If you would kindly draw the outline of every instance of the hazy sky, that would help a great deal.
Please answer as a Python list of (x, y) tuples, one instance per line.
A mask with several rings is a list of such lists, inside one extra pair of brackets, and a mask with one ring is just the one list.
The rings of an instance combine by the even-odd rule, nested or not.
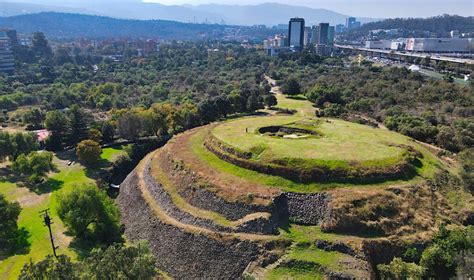
[(191, 4), (207, 4), (211, 3), (224, 4), (255, 4), (267, 2), (275, 2), (295, 5), (299, 5), (317, 8), (324, 8), (345, 14), (368, 17), (425, 17), (443, 14), (456, 14), (466, 16), (470, 16), (474, 15), (474, 0), (270, 0), (266, 1), (250, 0), (156, 0), (144, 0), (147, 2), (156, 2), (168, 5)]

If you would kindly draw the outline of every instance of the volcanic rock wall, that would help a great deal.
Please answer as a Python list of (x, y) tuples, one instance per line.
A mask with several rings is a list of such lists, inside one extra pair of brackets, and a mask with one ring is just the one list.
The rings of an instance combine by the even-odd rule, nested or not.
[(165, 223), (156, 217), (145, 201), (138, 187), (138, 179), (137, 172), (133, 171), (122, 184), (121, 192), (117, 200), (122, 214), (122, 221), (125, 225), (125, 234), (130, 241), (148, 240), (152, 251), (157, 258), (157, 265), (176, 279), (236, 279), (240, 278), (248, 263), (257, 258), (260, 250), (259, 246), (252, 242), (235, 239), (218, 239), (202, 234), (190, 233), (178, 227)]

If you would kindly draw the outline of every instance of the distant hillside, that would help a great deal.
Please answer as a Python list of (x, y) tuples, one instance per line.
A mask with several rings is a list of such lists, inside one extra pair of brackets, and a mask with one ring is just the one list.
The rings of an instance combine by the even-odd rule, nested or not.
[[(32, 14), (9, 17), (0, 17), (0, 27), (5, 27), (15, 29), (20, 33), (26, 34), (30, 34), (37, 31), (44, 32), (48, 37), (61, 38), (75, 38), (79, 37), (88, 38), (110, 38), (127, 37), (131, 38), (146, 37), (155, 37), (163, 39), (176, 40), (187, 40), (210, 39), (222, 38), (226, 34), (225, 31), (229, 26), (210, 24), (193, 24), (162, 20), (131, 20), (117, 19), (106, 17), (64, 13), (44, 12), (45, 13)], [(257, 30), (246, 27), (242, 27), (239, 34), (260, 40), (275, 32), (269, 29), (261, 29)]]
[[(192, 9), (222, 15), (223, 19), (228, 23), (243, 25), (248, 25), (249, 23), (258, 24), (275, 25), (283, 23), (288, 23), (288, 20), (293, 17), (300, 17), (305, 19), (307, 25), (313, 25), (322, 22), (328, 22), (333, 25), (338, 24), (342, 24), (348, 16), (332, 11), (324, 9), (317, 9), (301, 6), (297, 6), (274, 3), (262, 3), (264, 4), (252, 5), (221, 5), (215, 4), (192, 6), (187, 6)], [(376, 19), (364, 18), (359, 18), (363, 23), (373, 21)]]
[[(216, 4), (200, 5), (164, 5), (156, 3), (145, 3), (140, 1), (96, 0), (49, 1), (43, 0), (23, 0), (30, 3), (20, 3), (0, 2), (0, 16), (11, 16), (42, 12), (63, 12), (114, 17), (115, 18), (148, 20), (153, 19), (170, 20), (183, 22), (204, 23), (202, 22), (217, 23), (223, 22), (233, 25), (247, 25), (264, 24), (270, 26), (287, 23), (290, 18), (295, 16), (305, 18), (309, 25), (321, 22), (328, 22), (332, 24), (344, 23), (347, 16), (330, 10), (309, 8), (309, 7), (286, 5), (274, 3), (267, 3), (255, 5), (220, 5)], [(363, 23), (375, 20), (367, 18), (359, 18)]]
[(465, 17), (454, 15), (443, 15), (424, 19), (422, 18), (408, 18), (406, 19), (402, 18), (388, 19), (376, 22), (368, 23), (353, 31), (353, 33), (366, 34), (371, 30), (378, 29), (393, 29), (397, 28), (407, 33), (418, 34), (422, 35), (424, 31), (434, 32), (439, 37), (446, 37), (451, 30), (459, 30), (461, 33), (474, 32), (474, 17)]

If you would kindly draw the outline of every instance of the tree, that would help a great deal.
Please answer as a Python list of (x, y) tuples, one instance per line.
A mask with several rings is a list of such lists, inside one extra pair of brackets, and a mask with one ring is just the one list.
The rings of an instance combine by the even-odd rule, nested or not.
[(301, 93), (301, 87), (297, 79), (293, 77), (291, 77), (284, 81), (284, 82), (282, 86), (282, 90), (284, 94), (291, 95), (297, 95)]
[(92, 140), (98, 143), (100, 143), (102, 140), (103, 136), (100, 130), (93, 128), (88, 131), (88, 139)]
[(12, 141), (12, 138), (9, 133), (2, 131), (0, 131), (0, 160), (2, 161), (11, 156), (12, 156), (12, 151), (14, 151), (14, 145)]
[(80, 106), (76, 104), (72, 106), (68, 112), (70, 132), (69, 141), (70, 144), (75, 144), (87, 138), (88, 134), (89, 117), (83, 109), (79, 107)]
[(19, 280), (30, 280), (47, 279), (56, 280), (69, 279), (76, 280), (99, 279), (130, 279), (150, 280), (156, 278), (158, 272), (155, 266), (156, 260), (151, 253), (147, 244), (142, 242), (135, 245), (127, 246), (123, 244), (114, 244), (105, 249), (94, 249), (88, 257), (78, 262), (73, 262), (69, 257), (62, 255), (58, 256), (57, 262), (50, 254), (42, 261), (35, 263), (31, 261), (23, 267)]
[(96, 142), (92, 140), (83, 140), (77, 144), (76, 153), (80, 161), (86, 164), (91, 164), (95, 163), (99, 160), (102, 150), (99, 144), (99, 143)]
[(49, 45), (48, 46), (48, 41), (46, 40), (45, 35), (41, 32), (35, 32), (32, 37), (32, 49), (35, 54), (38, 58), (45, 58), (47, 59), (52, 57), (52, 51)]
[(57, 211), (59, 216), (71, 233), (81, 240), (91, 244), (109, 244), (122, 241), (119, 223), (119, 213), (118, 209), (110, 198), (102, 191), (93, 185), (83, 185), (68, 189), (61, 190), (58, 195), (58, 204)]
[(54, 170), (55, 166), (52, 161), (53, 157), (52, 153), (48, 152), (32, 152), (27, 155), (22, 154), (13, 162), (12, 166), (12, 170), (16, 173), (20, 175), (25, 175), (29, 176), (28, 179), (31, 183), (41, 182), (46, 176), (48, 172)]
[(70, 257), (63, 255), (59, 255), (57, 261), (52, 255), (48, 255), (45, 259), (37, 263), (33, 263), (32, 260), (24, 266), (19, 277), (19, 280), (37, 280), (41, 279), (60, 280), (66, 279), (71, 280), (77, 280), (81, 279), (80, 275), (82, 270), (80, 269), (79, 265), (71, 261)]
[(13, 159), (15, 159), (21, 154), (27, 154), (39, 148), (39, 144), (38, 143), (36, 134), (32, 133), (16, 133), (12, 135), (12, 141), (14, 150), (12, 152)]
[(107, 121), (103, 123), (101, 130), (102, 135), (102, 139), (103, 143), (109, 143), (113, 141), (115, 136), (115, 127), (112, 122), (108, 121)]
[(147, 244), (145, 243), (139, 243), (134, 246), (125, 246), (121, 244), (115, 244), (110, 246), (106, 249), (96, 249), (92, 251), (91, 256), (86, 259), (83, 263), (85, 272), (83, 276), (90, 279), (153, 279), (157, 274), (156, 265), (156, 259), (151, 253)]
[(129, 140), (135, 140), (140, 137), (140, 135), (142, 131), (142, 119), (137, 113), (130, 111), (121, 116), (118, 121), (118, 130), (121, 136), (126, 139)]
[(21, 211), (21, 208), (18, 202), (8, 202), (2, 194), (0, 194), (0, 256), (9, 253), (14, 249), (18, 242), (18, 234), (19, 230), (17, 225), (18, 217)]
[(263, 104), (261, 99), (258, 95), (254, 93), (249, 96), (247, 100), (247, 112), (252, 112), (259, 109), (263, 108)]
[(29, 110), (23, 115), (23, 122), (27, 127), (28, 130), (32, 130), (41, 129), (43, 126), (44, 116), (41, 110), (37, 108), (33, 108)]
[(263, 101), (264, 105), (268, 107), (272, 107), (276, 105), (277, 105), (277, 98), (272, 94), (267, 94), (263, 96)]
[(47, 113), (45, 121), (45, 127), (51, 132), (51, 136), (49, 138), (47, 142), (47, 147), (51, 150), (61, 150), (64, 146), (67, 139), (67, 135), (69, 135), (70, 126), (69, 121), (65, 114), (57, 110), (51, 111)]

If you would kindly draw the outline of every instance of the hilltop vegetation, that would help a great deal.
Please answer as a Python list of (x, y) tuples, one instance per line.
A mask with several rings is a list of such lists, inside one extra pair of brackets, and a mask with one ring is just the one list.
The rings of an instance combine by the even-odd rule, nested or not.
[(234, 35), (247, 37), (252, 40), (262, 40), (275, 32), (270, 29), (253, 29), (249, 27), (241, 27), (212, 24), (201, 24), (187, 23), (165, 20), (144, 20), (118, 19), (109, 17), (77, 14), (46, 12), (36, 14), (31, 14), (8, 17), (0, 17), (0, 26), (10, 28), (25, 34), (31, 34), (38, 31), (42, 32), (53, 38), (71, 39), (76, 38), (89, 38), (93, 39), (104, 38), (156, 38), (170, 40), (189, 40), (194, 41), (224, 39), (226, 33), (226, 29), (230, 29), (234, 28), (240, 31)]
[(460, 33), (470, 33), (474, 28), (474, 16), (465, 17), (456, 15), (448, 15), (444, 15), (426, 18), (401, 18), (387, 19), (380, 21), (367, 23), (359, 28), (349, 31), (347, 35), (353, 38), (360, 36), (367, 35), (371, 30), (384, 29), (400, 29), (402, 37), (432, 37), (425, 32), (430, 32), (430, 34), (435, 34), (436, 37), (445, 38), (449, 37), (449, 32), (453, 30), (459, 30)]

